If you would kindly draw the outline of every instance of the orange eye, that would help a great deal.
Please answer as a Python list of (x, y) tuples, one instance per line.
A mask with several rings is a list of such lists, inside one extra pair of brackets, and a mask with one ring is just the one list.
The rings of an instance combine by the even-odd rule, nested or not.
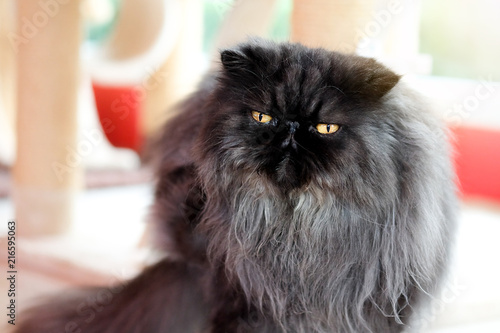
[(272, 117), (268, 115), (261, 112), (253, 111), (252, 112), (252, 118), (261, 123), (266, 123), (272, 120)]
[(317, 131), (322, 134), (332, 134), (338, 131), (340, 127), (339, 125), (335, 124), (325, 124), (321, 123), (316, 126)]

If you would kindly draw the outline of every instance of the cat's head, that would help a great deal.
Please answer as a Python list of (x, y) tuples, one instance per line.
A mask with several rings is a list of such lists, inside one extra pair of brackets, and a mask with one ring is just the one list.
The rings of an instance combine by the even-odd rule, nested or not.
[(387, 163), (385, 151), (388, 138), (384, 138), (388, 129), (384, 120), (383, 98), (398, 82), (400, 77), (372, 59), (309, 48), (296, 44), (281, 44), (259, 41), (240, 45), (221, 53), (222, 68), (218, 78), (218, 83), (199, 143), (199, 148), (203, 155), (212, 159), (218, 166), (218, 171), (230, 177), (240, 174), (252, 179), (265, 182), (285, 192), (289, 192), (313, 184), (322, 186), (335, 187), (339, 190), (351, 182), (352, 186), (361, 186), (353, 183), (356, 177), (372, 177), (371, 182), (385, 181), (373, 178), (375, 174), (383, 178), (382, 171), (377, 171), (377, 163)]

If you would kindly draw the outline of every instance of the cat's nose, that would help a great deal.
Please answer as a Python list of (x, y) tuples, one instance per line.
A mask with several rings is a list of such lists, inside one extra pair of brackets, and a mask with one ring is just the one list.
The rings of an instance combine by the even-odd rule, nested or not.
[(298, 122), (294, 121), (287, 121), (286, 124), (287, 124), (289, 133), (282, 143), (282, 148), (286, 148), (291, 146), (292, 148), (296, 150), (297, 148), (297, 144), (294, 137), (294, 134), (299, 127), (300, 125)]
[(298, 122), (294, 121), (287, 121), (287, 124), (289, 128), (289, 133), (293, 135), (300, 126), (300, 124)]
[(281, 145), (282, 148), (284, 149), (290, 147), (294, 149), (295, 150), (297, 150), (297, 144), (293, 136), (293, 134), (289, 134), (283, 141)]

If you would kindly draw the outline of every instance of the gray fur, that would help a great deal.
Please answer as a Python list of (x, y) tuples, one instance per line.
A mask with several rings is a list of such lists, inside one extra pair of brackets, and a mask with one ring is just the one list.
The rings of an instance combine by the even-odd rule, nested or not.
[[(407, 318), (401, 318), (401, 310), (426, 304), (439, 287), (440, 278), (447, 263), (456, 211), (448, 147), (443, 141), (444, 131), (433, 115), (422, 107), (422, 102), (400, 82), (384, 99), (381, 108), (396, 110), (390, 118), (380, 119), (380, 124), (366, 124), (362, 143), (370, 153), (365, 161), (371, 168), (361, 169), (356, 157), (315, 176), (307, 186), (284, 197), (248, 164), (247, 145), (232, 141), (226, 143), (226, 155), (204, 161), (214, 166), (201, 177), (205, 187), (219, 191), (217, 198), (227, 198), (228, 202), (212, 202), (210, 197), (206, 206), (229, 205), (231, 219), (218, 224), (209, 237), (209, 252), (213, 258), (223, 257), (228, 275), (240, 283), (248, 299), (269, 313), (280, 326), (269, 331), (306, 333), (321, 332), (400, 332), (403, 326), (385, 325), (383, 317), (401, 324), (412, 325)], [(401, 176), (394, 162), (394, 150), (407, 149), (412, 152), (407, 162), (412, 168), (404, 177), (406, 193), (399, 192)], [(267, 332), (262, 323), (255, 323), (256, 332)]]

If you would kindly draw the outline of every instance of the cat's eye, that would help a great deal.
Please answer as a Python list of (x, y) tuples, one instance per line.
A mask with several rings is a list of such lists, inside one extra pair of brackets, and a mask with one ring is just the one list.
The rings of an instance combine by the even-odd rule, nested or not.
[(272, 117), (264, 113), (255, 111), (252, 111), (252, 118), (261, 123), (266, 123), (272, 120)]
[(317, 131), (322, 134), (332, 134), (338, 131), (340, 127), (339, 125), (335, 124), (327, 124), (321, 123), (316, 126)]

